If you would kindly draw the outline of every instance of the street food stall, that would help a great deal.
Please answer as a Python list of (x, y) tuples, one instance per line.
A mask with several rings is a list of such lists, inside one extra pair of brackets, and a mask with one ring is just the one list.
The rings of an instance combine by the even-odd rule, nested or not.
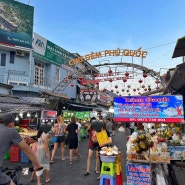
[(127, 185), (133, 185), (144, 183), (148, 185), (160, 183), (166, 185), (172, 176), (169, 177), (167, 172), (169, 168), (168, 167), (172, 160), (179, 160), (184, 158), (185, 154), (184, 150), (185, 140), (185, 136), (183, 132), (184, 115), (183, 98), (181, 95), (162, 96), (138, 96), (118, 97), (114, 98), (114, 121), (119, 122), (135, 122), (137, 125), (137, 130), (130, 135), (127, 142), (127, 163), (126, 167)]

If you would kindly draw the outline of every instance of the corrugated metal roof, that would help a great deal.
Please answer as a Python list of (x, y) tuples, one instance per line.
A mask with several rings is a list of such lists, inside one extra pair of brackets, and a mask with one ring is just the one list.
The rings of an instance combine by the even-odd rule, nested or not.
[(1, 112), (14, 112), (14, 113), (22, 111), (22, 112), (33, 111), (37, 111), (43, 109), (43, 108), (45, 105), (45, 98), (41, 98), (27, 97), (16, 97), (12, 96), (0, 95), (0, 108)]

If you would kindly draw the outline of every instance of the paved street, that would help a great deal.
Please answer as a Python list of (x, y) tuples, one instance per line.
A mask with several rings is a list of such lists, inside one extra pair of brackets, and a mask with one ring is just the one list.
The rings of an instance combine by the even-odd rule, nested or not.
[[(92, 160), (91, 164), (91, 168), (90, 175), (86, 176), (82, 175), (85, 173), (86, 169), (86, 164), (88, 149), (88, 144), (89, 138), (85, 139), (83, 139), (79, 147), (81, 156), (79, 160), (76, 160), (74, 156), (73, 164), (71, 165), (70, 166), (69, 161), (68, 148), (66, 148), (65, 155), (66, 160), (65, 161), (61, 161), (60, 148), (58, 150), (54, 159), (54, 163), (51, 167), (50, 175), (52, 180), (53, 181), (49, 184), (56, 185), (61, 185), (59, 184), (66, 185), (80, 185), (84, 184), (93, 185), (98, 185), (100, 180), (96, 180), (97, 174), (95, 174), (95, 156), (94, 154)], [(113, 144), (115, 144), (123, 154), (123, 178), (125, 181), (124, 173), (125, 175), (125, 168), (126, 160), (125, 162), (126, 156), (125, 151), (126, 151), (125, 147), (126, 137), (125, 132), (120, 132), (116, 131), (115, 136), (113, 136)], [(29, 174), (24, 176), (21, 175), (20, 183), (32, 184), (36, 184), (36, 180), (34, 183), (29, 183), (30, 173), (29, 171)], [(17, 165), (17, 163), (13, 163), (8, 161), (10, 160), (5, 160), (4, 162), (4, 166), (13, 166)], [(27, 167), (31, 164), (25, 163), (18, 163), (25, 167)], [(45, 177), (43, 174), (42, 180), (43, 184), (45, 181)]]
[[(84, 138), (80, 145), (80, 150), (81, 158), (77, 161), (74, 156), (73, 164), (71, 166), (69, 163), (68, 149), (66, 147), (65, 156), (66, 160), (64, 161), (61, 160), (60, 149), (60, 147), (57, 152), (54, 160), (54, 164), (51, 167), (50, 175), (52, 180), (51, 185), (81, 185), (85, 184), (92, 185), (99, 185), (99, 180), (96, 180), (97, 175), (94, 170), (95, 168), (95, 155), (93, 155), (90, 174), (89, 176), (84, 176), (83, 174), (85, 173), (86, 169), (86, 163), (88, 148), (88, 144), (89, 138), (85, 139)], [(125, 132), (122, 132), (116, 131), (114, 136), (113, 137), (113, 144), (115, 144), (119, 149), (122, 152), (123, 156), (122, 164), (123, 168), (122, 173), (123, 171), (123, 181), (126, 182), (125, 172), (126, 160), (126, 145), (125, 147), (126, 141), (126, 136)], [(179, 184), (180, 185), (184, 185), (185, 183), (185, 168), (175, 167), (174, 165), (174, 170), (176, 174)], [(27, 185), (36, 184), (36, 180), (34, 183), (29, 183), (30, 174), (30, 171), (28, 175), (21, 175), (21, 177), (20, 182), (25, 184)], [(8, 161), (10, 160), (5, 160), (4, 162), (4, 166), (13, 166), (17, 165), (17, 163), (13, 163)], [(20, 164), (24, 167), (28, 167), (31, 165), (28, 163), (18, 163)], [(45, 177), (43, 174), (42, 180), (43, 184), (45, 181)]]

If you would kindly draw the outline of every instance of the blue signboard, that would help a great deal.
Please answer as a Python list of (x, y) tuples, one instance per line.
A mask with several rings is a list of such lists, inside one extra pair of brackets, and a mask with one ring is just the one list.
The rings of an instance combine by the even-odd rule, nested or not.
[(127, 184), (128, 185), (151, 185), (151, 170), (149, 165), (132, 164), (127, 164), (126, 168)]
[(119, 122), (161, 122), (165, 123), (172, 122), (181, 123), (179, 122), (184, 122), (184, 114), (183, 101), (183, 97), (180, 95), (173, 95), (169, 96), (137, 96), (115, 97), (114, 100), (114, 121)]

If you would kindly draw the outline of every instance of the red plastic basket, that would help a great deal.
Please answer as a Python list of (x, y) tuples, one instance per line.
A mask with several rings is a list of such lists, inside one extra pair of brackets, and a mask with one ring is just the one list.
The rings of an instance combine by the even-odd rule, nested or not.
[(20, 162), (20, 148), (17, 146), (11, 146), (10, 151), (10, 161), (13, 162)]

